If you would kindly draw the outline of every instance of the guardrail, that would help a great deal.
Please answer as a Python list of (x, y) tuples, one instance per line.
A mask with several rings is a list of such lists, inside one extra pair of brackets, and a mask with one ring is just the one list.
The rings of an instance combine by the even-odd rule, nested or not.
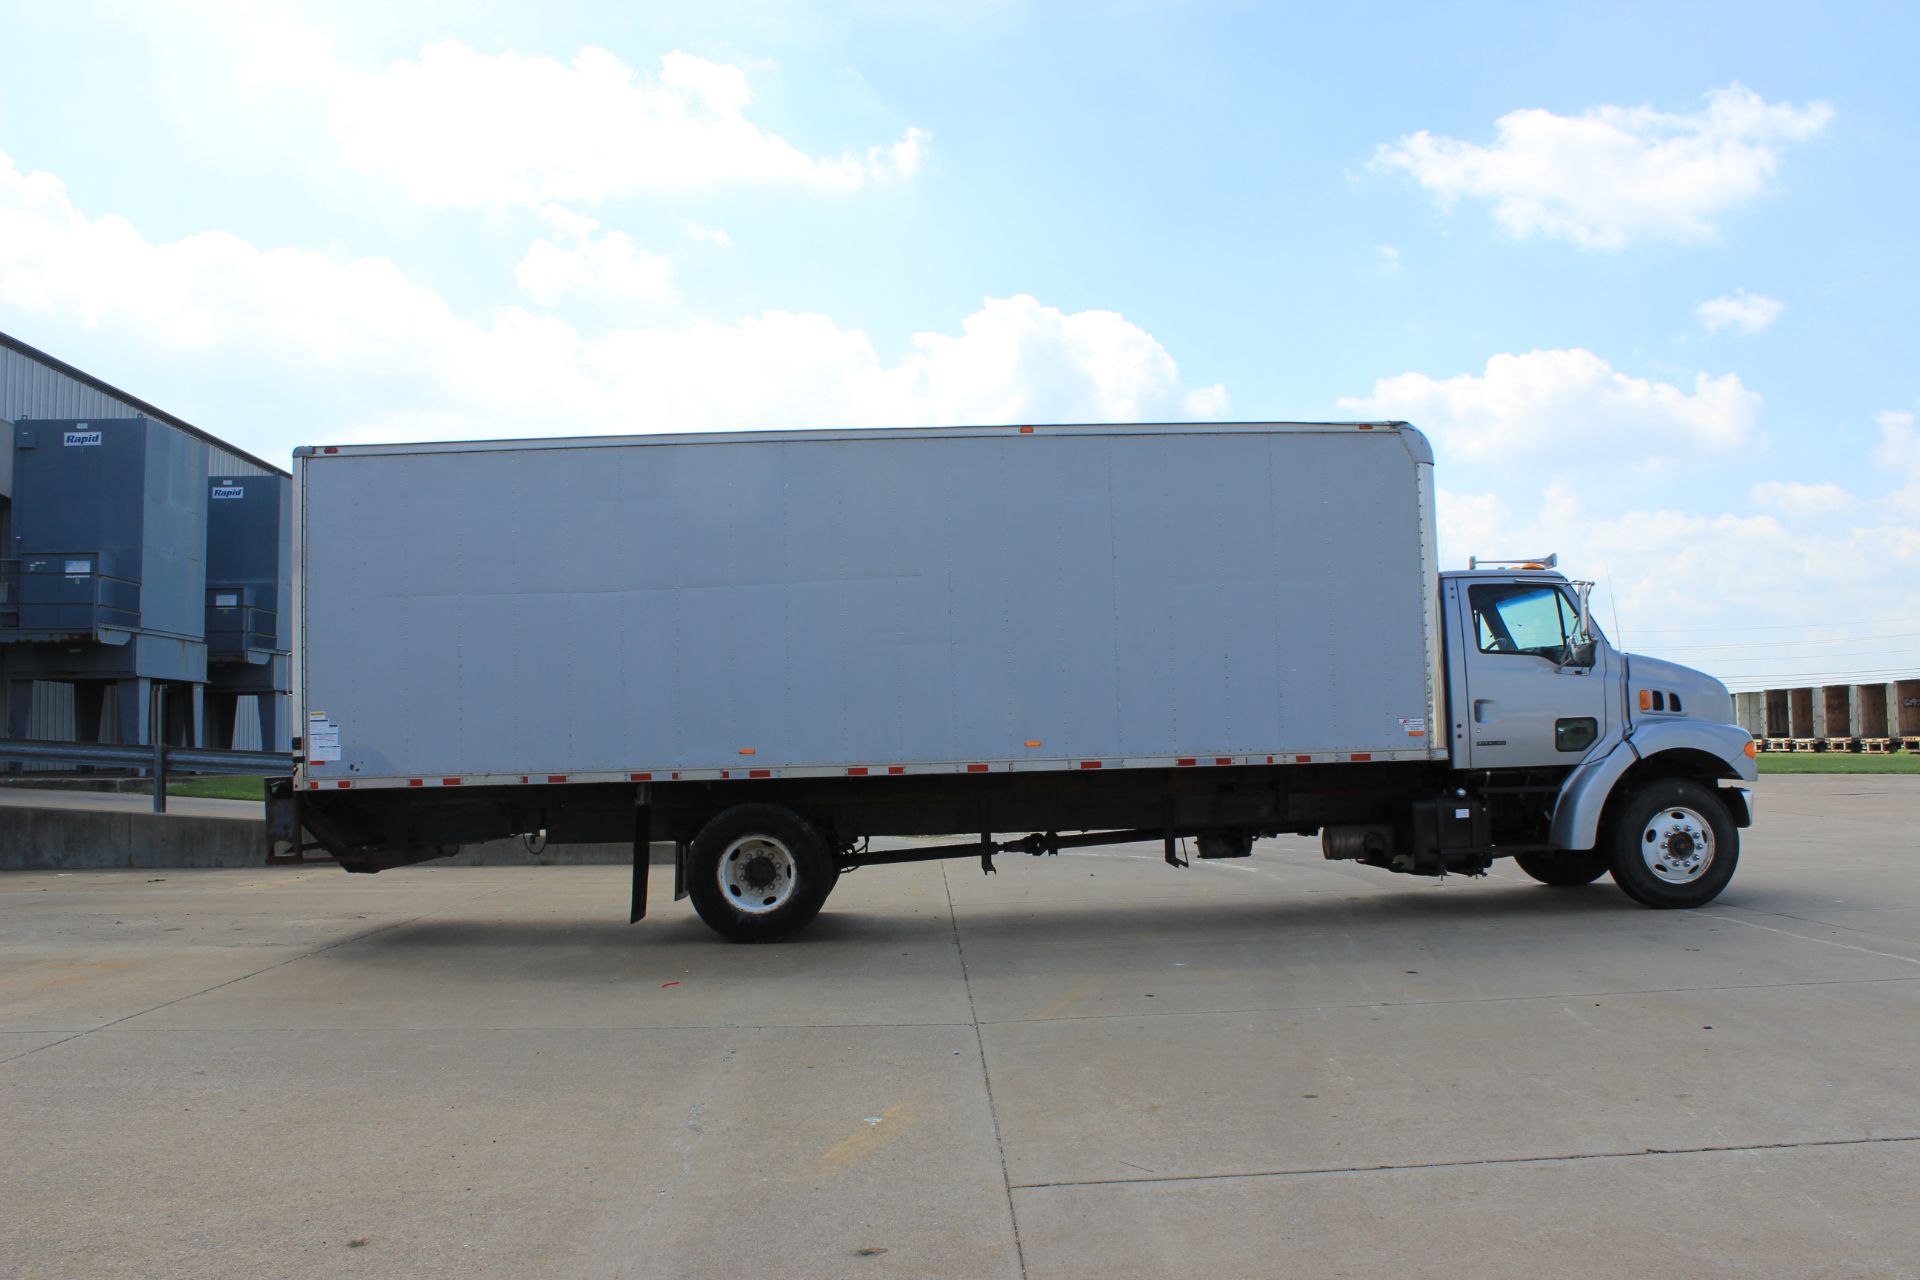
[(266, 777), (291, 777), (296, 759), (292, 754), (180, 747), (159, 743), (151, 745), (0, 739), (0, 762), (59, 763), (100, 768), (122, 768), (150, 774), (153, 779), (153, 812), (166, 813), (166, 786), (169, 773), (251, 774)]

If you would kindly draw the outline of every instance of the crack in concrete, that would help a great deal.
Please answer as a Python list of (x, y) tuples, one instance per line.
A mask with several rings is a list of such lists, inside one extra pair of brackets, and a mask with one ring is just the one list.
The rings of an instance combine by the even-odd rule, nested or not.
[[(416, 922), (439, 912), (429, 911), (416, 916), (360, 932), (249, 972), (114, 1019), (49, 1044), (9, 1057), (4, 1061), (13, 1062), (109, 1029), (129, 1021), (224, 988), (285, 966)], [(504, 887), (485, 892), (453, 904), (443, 910), (467, 905), (506, 891)]]
[(1530, 1156), (1493, 1157), (1394, 1164), (1381, 1164), (1170, 1175), (1140, 1178), (1109, 1178), (1012, 1184), (1012, 1190), (1043, 1190), (1106, 1186), (1325, 1176), (1362, 1173), (1396, 1172), (1577, 1162), (1705, 1154), (1722, 1154), (1912, 1143), (1920, 1143), (1920, 1134), (1909, 1135), (1668, 1148), (1651, 1147), (1630, 1151), (1602, 1151)]
[(943, 885), (948, 900), (950, 924), (966, 991), (995, 1141), (1001, 1169), (1011, 1232), (1013, 1237), (1019, 1274), (1025, 1280), (1028, 1274), (1013, 1195), (1014, 1186), (1011, 1182), (986, 1053), (981, 1025), (975, 1005), (962, 942), (958, 930), (957, 917), (945, 866), (943, 862), (940, 868)]

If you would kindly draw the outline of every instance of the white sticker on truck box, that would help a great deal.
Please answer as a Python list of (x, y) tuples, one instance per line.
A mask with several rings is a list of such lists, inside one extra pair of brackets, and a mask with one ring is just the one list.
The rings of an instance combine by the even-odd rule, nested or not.
[(335, 762), (341, 759), (339, 726), (322, 712), (309, 713), (305, 747), (309, 763)]
[(1426, 736), (1426, 720), (1423, 716), (1418, 718), (1400, 718), (1399, 723), (1405, 736), (1416, 737)]
[(97, 430), (91, 431), (68, 431), (64, 433), (63, 444), (68, 447), (99, 446), (102, 444), (102, 432)]
[(232, 486), (217, 486), (211, 489), (211, 497), (216, 500), (225, 499), (240, 499), (244, 497), (244, 487), (237, 485)]

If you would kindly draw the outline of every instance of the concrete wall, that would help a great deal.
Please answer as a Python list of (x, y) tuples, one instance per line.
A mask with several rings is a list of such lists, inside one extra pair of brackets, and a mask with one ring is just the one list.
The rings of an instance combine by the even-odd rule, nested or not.
[[(0, 871), (233, 867), (265, 869), (265, 825), (263, 820), (16, 806), (0, 806)], [(518, 838), (468, 847), (458, 856), (425, 864), (435, 866), (520, 866), (603, 864), (628, 865), (632, 857), (630, 844), (555, 845), (532, 855)], [(672, 864), (672, 844), (653, 845), (652, 862)]]

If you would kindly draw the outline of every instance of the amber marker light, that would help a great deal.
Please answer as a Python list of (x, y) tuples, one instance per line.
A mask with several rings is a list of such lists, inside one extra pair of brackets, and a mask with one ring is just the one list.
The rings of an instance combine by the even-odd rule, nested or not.
[(756, 754), (757, 749), (751, 748), (740, 748), (737, 753), (743, 756), (752, 756)]
[(1650, 711), (1652, 708), (1652, 697), (1650, 691), (1644, 689), (1639, 692), (1639, 706), (1642, 711)]
[(1751, 759), (1757, 759), (1757, 742), (1750, 740), (1743, 746), (1744, 754)]
[(1023, 743), (1026, 748), (1038, 748), (1042, 746), (1042, 742), (1038, 740), (1028, 740)]

